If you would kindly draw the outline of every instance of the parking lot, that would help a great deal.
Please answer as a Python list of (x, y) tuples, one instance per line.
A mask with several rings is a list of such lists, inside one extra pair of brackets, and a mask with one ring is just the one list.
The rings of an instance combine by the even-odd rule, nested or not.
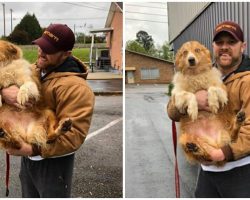
[[(168, 101), (168, 96), (165, 94), (169, 91), (167, 85), (126, 85), (125, 105), (126, 109), (125, 132), (125, 197), (132, 198), (175, 198), (175, 183), (174, 156), (171, 127), (171, 121), (168, 117), (166, 111), (166, 105)], [(181, 197), (193, 197), (194, 190), (197, 174), (197, 166), (189, 164), (184, 157), (182, 150), (178, 147), (178, 161), (180, 177), (180, 183)]]
[[(87, 138), (84, 144), (76, 153), (72, 189), (72, 197), (75, 198), (81, 197), (82, 198), (113, 198), (122, 197), (123, 178), (122, 176), (123, 170), (122, 157), (123, 153), (122, 152), (123, 148), (122, 144), (122, 127), (123, 123), (122, 114), (122, 96), (96, 96), (96, 103), (91, 127)], [(9, 185), (10, 193), (9, 197), (20, 198), (21, 194), (20, 182), (18, 176), (20, 165), (20, 158), (18, 157), (11, 156), (10, 184)], [(0, 197), (5, 197), (5, 152), (0, 151)]]

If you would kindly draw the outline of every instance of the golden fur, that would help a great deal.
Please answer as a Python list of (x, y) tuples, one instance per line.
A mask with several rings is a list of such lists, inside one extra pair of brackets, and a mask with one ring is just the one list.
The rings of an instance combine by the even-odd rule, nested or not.
[[(180, 128), (181, 134), (179, 138), (179, 141), (183, 148), (188, 160), (197, 162), (208, 161), (212, 161), (207, 151), (208, 146), (219, 148), (229, 143), (237, 137), (237, 134), (241, 124), (244, 119), (244, 112), (239, 112), (236, 116), (230, 108), (228, 102), (226, 88), (221, 79), (221, 74), (216, 68), (212, 66), (211, 58), (209, 50), (207, 49), (197, 41), (191, 41), (183, 44), (176, 55), (175, 65), (177, 70), (173, 80), (174, 86), (172, 93), (175, 105), (181, 113), (187, 112), (187, 115), (181, 118), (180, 123)], [(198, 111), (198, 105), (195, 94), (198, 90), (207, 90), (208, 94), (208, 105), (212, 112)], [(225, 162), (217, 162), (216, 165), (221, 165)]]
[(33, 108), (27, 109), (19, 109), (13, 106), (10, 106), (2, 102), (2, 98), (0, 98), (0, 148), (20, 148), (20, 141), (22, 140), (30, 144), (35, 144), (47, 148), (47, 143), (51, 142), (71, 128), (71, 119), (65, 119), (60, 121), (58, 125), (55, 115), (52, 111), (46, 108), (40, 95), (41, 84), (40, 83), (38, 74), (31, 64), (22, 58), (22, 52), (20, 48), (13, 44), (5, 41), (0, 40), (0, 89), (15, 85), (19, 87), (19, 91), (17, 97), (17, 101), (20, 105), (24, 105), (32, 97), (36, 102)]

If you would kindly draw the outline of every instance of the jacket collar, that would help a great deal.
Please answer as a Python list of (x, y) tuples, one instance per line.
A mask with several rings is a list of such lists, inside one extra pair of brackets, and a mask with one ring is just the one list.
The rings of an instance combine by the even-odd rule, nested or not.
[(73, 56), (70, 56), (60, 65), (56, 67), (52, 68), (43, 76), (41, 78), (42, 81), (45, 80), (57, 77), (65, 76), (74, 75), (80, 76), (85, 79), (87, 78), (88, 70), (87, 66), (83, 63), (77, 58)]

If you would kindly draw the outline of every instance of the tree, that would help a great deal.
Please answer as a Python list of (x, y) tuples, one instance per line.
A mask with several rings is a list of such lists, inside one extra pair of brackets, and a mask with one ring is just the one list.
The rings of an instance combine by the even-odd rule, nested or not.
[(174, 52), (170, 51), (170, 46), (168, 42), (166, 42), (162, 45), (162, 49), (161, 47), (162, 51), (162, 54), (163, 52), (162, 58), (166, 60), (173, 61), (173, 56), (174, 58), (173, 53)]
[(152, 36), (148, 35), (149, 34), (145, 31), (140, 30), (142, 31), (137, 32), (136, 37), (137, 37), (136, 41), (141, 44), (142, 44), (142, 45), (147, 52), (151, 50), (150, 49), (154, 47), (154, 42), (152, 38)]
[(147, 54), (146, 50), (144, 48), (141, 44), (134, 40), (130, 40), (126, 42), (126, 49), (129, 50), (141, 53)]
[[(28, 12), (22, 19), (18, 25), (14, 28), (13, 32), (9, 35), (8, 40), (17, 44), (31, 44), (32, 41), (38, 38), (42, 35), (42, 29), (35, 15), (30, 15)], [(24, 36), (26, 37), (22, 39), (22, 36)]]

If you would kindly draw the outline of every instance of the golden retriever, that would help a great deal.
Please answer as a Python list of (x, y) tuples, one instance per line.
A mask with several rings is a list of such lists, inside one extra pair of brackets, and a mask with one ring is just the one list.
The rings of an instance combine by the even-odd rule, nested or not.
[[(237, 138), (237, 133), (245, 118), (245, 113), (241, 111), (237, 115), (233, 113), (229, 106), (226, 88), (221, 79), (221, 74), (217, 68), (213, 67), (209, 50), (197, 41), (191, 41), (183, 44), (176, 54), (175, 64), (177, 72), (176, 73), (173, 80), (174, 88), (172, 92), (173, 97), (176, 108), (182, 113), (188, 113), (180, 119), (180, 133), (179, 141), (183, 148), (188, 160), (197, 162), (212, 161), (207, 151), (207, 147), (211, 146), (216, 148), (220, 148), (226, 144)], [(198, 90), (207, 90), (208, 94), (208, 104), (211, 112), (198, 110), (198, 105), (195, 94)], [(216, 165), (223, 165), (225, 162), (217, 162)]]
[(31, 64), (22, 58), (22, 52), (20, 48), (13, 44), (2, 40), (0, 40), (0, 89), (15, 85), (19, 87), (19, 91), (17, 97), (17, 101), (20, 105), (24, 105), (31, 98), (35, 99), (36, 103), (31, 109), (22, 109), (11, 106), (4, 103), (0, 94), (0, 148), (20, 148), (20, 142), (23, 141), (30, 144), (36, 144), (39, 146), (47, 148), (48, 143), (52, 142), (60, 135), (71, 129), (72, 122), (68, 117), (58, 123), (55, 114), (49, 109), (47, 109), (43, 102), (42, 96), (40, 94), (41, 85), (39, 79), (38, 72), (33, 68)]

